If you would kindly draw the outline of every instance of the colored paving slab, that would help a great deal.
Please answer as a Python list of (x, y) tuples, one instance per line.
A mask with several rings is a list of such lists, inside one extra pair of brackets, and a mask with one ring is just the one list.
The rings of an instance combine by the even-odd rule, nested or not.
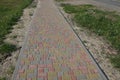
[(20, 54), (18, 60), (12, 79), (15, 80), (108, 80), (96, 64), (79, 39), (74, 32), (70, 26), (61, 14), (55, 5), (53, 0), (40, 0), (40, 2), (37, 7), (36, 11), (33, 17), (33, 19), (30, 25), (30, 27), (26, 36), (25, 42)]

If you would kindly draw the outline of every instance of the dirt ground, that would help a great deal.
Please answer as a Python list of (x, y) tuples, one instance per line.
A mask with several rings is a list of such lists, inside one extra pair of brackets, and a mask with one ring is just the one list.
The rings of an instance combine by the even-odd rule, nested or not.
[(18, 21), (16, 25), (14, 25), (12, 30), (10, 34), (6, 35), (6, 37), (5, 42), (9, 43), (14, 44), (20, 48), (16, 51), (12, 53), (12, 56), (7, 57), (5, 60), (0, 63), (0, 77), (2, 78), (4, 77), (8, 79), (6, 80), (10, 80), (12, 76), (12, 74), (14, 70), (16, 64), (17, 58), (20, 52), (21, 47), (23, 44), (23, 43), (25, 36), (26, 32), (29, 27), (28, 25), (30, 24), (32, 17), (33, 14), (35, 10), (35, 8), (37, 4), (37, 0), (33, 0), (35, 1), (29, 6), (25, 9), (24, 8), (23, 17), (22, 15), (19, 21)]
[[(108, 76), (109, 80), (120, 80), (120, 70), (113, 67), (113, 65), (111, 63), (109, 58), (108, 58), (110, 54), (117, 54), (117, 51), (115, 49), (111, 48), (111, 45), (102, 37), (100, 37), (98, 36), (93, 33), (92, 33), (88, 30), (84, 28), (79, 26), (80, 27), (76, 26), (75, 22), (71, 20), (72, 16), (68, 14), (65, 13), (61, 7), (60, 9), (61, 11), (67, 19), (72, 26), (73, 28), (82, 40), (85, 45), (87, 48), (91, 53), (100, 66), (107, 76)], [(77, 1), (81, 1), (79, 2), (74, 2), (74, 4), (76, 3), (78, 6), (78, 3), (83, 4), (87, 4), (90, 2), (87, 0), (77, 0)], [(100, 7), (100, 4), (98, 3), (96, 4), (99, 4), (99, 6), (96, 6), (101, 8), (101, 9), (109, 9), (105, 7), (103, 8), (103, 6), (101, 5), (102, 7)], [(76, 1), (75, 0), (73, 0), (67, 3), (72, 3), (72, 1)], [(96, 5), (95, 3), (94, 5)]]

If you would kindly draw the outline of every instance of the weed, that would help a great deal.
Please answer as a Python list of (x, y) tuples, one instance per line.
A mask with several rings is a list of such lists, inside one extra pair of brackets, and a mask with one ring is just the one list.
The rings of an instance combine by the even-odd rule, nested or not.
[(9, 36), (13, 39), (17, 38), (17, 35), (16, 35)]
[(85, 41), (84, 39), (83, 43), (87, 43), (86, 39)]
[(29, 16), (33, 16), (33, 13), (29, 13)]
[(7, 72), (7, 74), (13, 74), (15, 67), (14, 66), (10, 66), (10, 68)]
[(15, 47), (17, 46), (10, 44), (5, 43), (1, 45), (0, 48), (0, 53), (3, 54), (8, 54), (18, 49)]
[(115, 68), (120, 68), (120, 55), (116, 55), (111, 57), (110, 56), (110, 60), (114, 65), (113, 66), (117, 67)]

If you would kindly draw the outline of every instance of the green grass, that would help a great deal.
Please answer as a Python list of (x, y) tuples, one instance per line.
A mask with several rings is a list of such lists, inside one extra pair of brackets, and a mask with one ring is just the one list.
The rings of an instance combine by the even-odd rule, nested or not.
[[(105, 11), (98, 9), (94, 6), (90, 5), (81, 5), (77, 6), (68, 4), (62, 4), (63, 8), (67, 14), (68, 13), (74, 15), (73, 20), (78, 24), (76, 25), (84, 27), (86, 28), (100, 36), (103, 36), (106, 40), (110, 42), (113, 47), (118, 50), (119, 53), (120, 49), (120, 16), (118, 15), (114, 12)], [(111, 61), (114, 65), (116, 67), (120, 68), (120, 52), (119, 54), (115, 56), (110, 59)]]
[(6, 80), (6, 78), (4, 77), (2, 78), (0, 78), (0, 80)]
[(15, 45), (10, 45), (6, 43), (3, 42), (5, 38), (5, 35), (9, 34), (11, 32), (12, 26), (12, 25), (16, 24), (16, 23), (19, 19), (22, 14), (24, 8), (28, 6), (33, 0), (0, 0), (0, 53), (2, 53), (2, 54), (7, 52), (8, 53), (16, 49), (12, 47)]
[(1, 45), (0, 48), (0, 53), (3, 54), (8, 54), (16, 50), (17, 49), (15, 45), (5, 43)]
[(110, 59), (113, 64), (116, 68), (120, 68), (120, 55), (116, 56), (114, 56), (110, 57)]

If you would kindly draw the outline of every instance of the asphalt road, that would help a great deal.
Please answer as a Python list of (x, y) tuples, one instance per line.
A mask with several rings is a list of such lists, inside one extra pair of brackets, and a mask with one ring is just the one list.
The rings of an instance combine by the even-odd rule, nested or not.
[(120, 7), (120, 1), (118, 0), (93, 0), (96, 1), (103, 2), (104, 3), (116, 6)]

